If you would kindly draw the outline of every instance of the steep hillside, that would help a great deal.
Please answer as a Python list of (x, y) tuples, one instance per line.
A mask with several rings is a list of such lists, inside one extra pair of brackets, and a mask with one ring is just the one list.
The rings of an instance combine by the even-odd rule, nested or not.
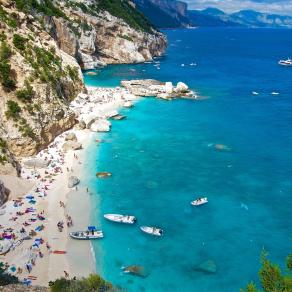
[(19, 171), (18, 157), (33, 155), (50, 143), (57, 135), (70, 128), (76, 123), (75, 116), (69, 109), (68, 105), (84, 88), (80, 66), (86, 69), (95, 67), (107, 63), (122, 63), (143, 62), (163, 53), (167, 45), (165, 37), (154, 29), (145, 17), (135, 10), (133, 3), (129, 1), (113, 0), (92, 1), (88, 0), (81, 1), (21, 0), (0, 0), (0, 165), (0, 173), (15, 173)]
[(251, 10), (245, 10), (230, 14), (225, 13), (219, 9), (213, 8), (208, 8), (204, 10), (196, 10), (188, 11), (188, 16), (194, 25), (203, 26), (228, 26), (249, 27), (253, 28), (268, 27), (274, 28), (287, 27), (292, 27), (292, 17), (279, 15), (262, 13)]
[(188, 27), (191, 24), (187, 16), (187, 4), (181, 1), (169, 0), (134, 0), (135, 3), (138, 10), (142, 12), (146, 16), (148, 17), (151, 22), (156, 26), (162, 28)]

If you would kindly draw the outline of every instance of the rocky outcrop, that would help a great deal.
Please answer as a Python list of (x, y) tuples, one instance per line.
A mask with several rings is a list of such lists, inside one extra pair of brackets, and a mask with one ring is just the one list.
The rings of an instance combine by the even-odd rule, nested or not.
[(93, 1), (78, 1), (83, 3), (87, 8), (85, 13), (81, 8), (75, 7), (65, 6), (63, 10), (68, 17), (74, 18), (75, 24), (73, 32), (71, 23), (67, 19), (54, 17), (46, 18), (50, 33), (55, 39), (61, 49), (70, 55), (76, 58), (83, 69), (91, 69), (108, 64), (131, 63), (138, 63), (153, 59), (153, 57), (162, 55), (166, 49), (167, 43), (166, 37), (161, 33), (152, 28), (147, 31), (131, 26), (121, 19), (108, 13), (107, 11), (98, 11), (87, 4)]
[(7, 200), (10, 192), (9, 191), (6, 187), (5, 189), (4, 183), (0, 180), (0, 206), (4, 204)]
[(81, 150), (82, 148), (82, 144), (76, 141), (68, 141), (63, 144), (63, 149), (64, 151), (75, 150)]
[(196, 99), (197, 97), (195, 93), (189, 89), (187, 85), (182, 82), (178, 82), (176, 86), (173, 86), (172, 82), (161, 82), (156, 80), (150, 79), (145, 79), (143, 80), (139, 80), (121, 81), (121, 85), (127, 89), (131, 94), (139, 96), (151, 97), (155, 97), (163, 99), (170, 99), (182, 97), (187, 98), (192, 98)]
[[(0, 76), (0, 162), (0, 174), (19, 174), (20, 168), (18, 161), (20, 157), (32, 156), (52, 142), (55, 137), (74, 126), (76, 122), (75, 115), (69, 109), (69, 102), (75, 98), (84, 88), (82, 73), (79, 65), (74, 58), (60, 49), (52, 36), (43, 29), (36, 17), (19, 11), (13, 6), (13, 1), (8, 0), (0, 3), (6, 17), (4, 22), (1, 21), (0, 34), (6, 37), (0, 41), (0, 52), (6, 52), (7, 58), (3, 53), (0, 61), (9, 67), (9, 73), (10, 83), (5, 82), (4, 78)], [(12, 18), (14, 21), (12, 30), (11, 25)]]

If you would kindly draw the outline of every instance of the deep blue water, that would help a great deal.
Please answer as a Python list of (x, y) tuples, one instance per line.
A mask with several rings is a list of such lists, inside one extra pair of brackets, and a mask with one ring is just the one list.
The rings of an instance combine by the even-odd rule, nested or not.
[[(271, 260), (283, 266), (286, 255), (291, 252), (292, 158), (292, 69), (278, 66), (277, 61), (292, 55), (292, 30), (201, 29), (166, 31), (170, 44), (166, 56), (158, 59), (161, 63), (159, 71), (153, 64), (110, 66), (100, 71), (97, 76), (85, 76), (86, 84), (104, 86), (117, 86), (122, 78), (155, 78), (165, 81), (183, 81), (200, 94), (209, 98), (200, 101), (180, 100), (169, 102), (148, 98), (137, 103), (134, 110), (122, 110), (128, 120), (113, 122), (113, 128), (110, 133), (102, 135), (104, 141), (98, 148), (94, 143), (89, 147), (87, 164), (88, 170), (86, 181), (95, 192), (92, 198), (93, 211), (92, 222), (104, 229), (105, 239), (94, 243), (98, 271), (107, 279), (129, 291), (237, 291), (251, 280), (256, 281), (260, 254), (263, 248), (267, 249)], [(138, 226), (124, 226), (112, 224), (101, 217), (105, 213), (123, 213), (136, 215), (138, 219)], [(151, 273), (145, 279), (121, 274), (121, 266), (142, 265)], [(141, 233), (137, 227), (144, 224), (163, 227), (166, 236), (160, 238), (152, 238)], [(197, 271), (195, 267), (206, 259), (216, 262), (217, 272), (212, 275)], [(208, 197), (210, 203), (199, 208), (191, 208), (190, 201), (203, 194)], [(114, 177), (106, 180), (96, 180), (95, 171), (111, 171)], [(213, 144), (225, 144), (233, 150), (224, 152), (214, 149)], [(251, 91), (257, 91), (259, 95), (252, 95)], [(280, 95), (270, 95), (274, 90)], [(193, 62), (199, 66), (189, 66)]]

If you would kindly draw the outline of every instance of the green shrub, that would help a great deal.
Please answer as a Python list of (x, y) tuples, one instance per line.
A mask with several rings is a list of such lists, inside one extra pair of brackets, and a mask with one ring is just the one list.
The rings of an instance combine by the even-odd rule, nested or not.
[(70, 65), (66, 66), (66, 70), (67, 70), (69, 77), (70, 75), (71, 80), (76, 81), (79, 79), (78, 69), (77, 67), (69, 66)]
[(288, 270), (292, 271), (292, 254), (289, 254), (287, 257), (286, 261), (286, 265), (288, 269)]
[[(259, 273), (260, 282), (264, 292), (288, 292), (292, 291), (292, 278), (291, 273), (287, 275), (283, 274), (278, 266), (270, 262), (267, 257), (267, 254), (264, 250), (261, 256), (261, 260), (262, 266)], [(241, 292), (255, 292), (259, 291), (253, 283), (249, 283), (245, 289), (241, 289)], [(291, 259), (289, 255), (286, 261), (287, 267), (289, 268), (291, 263), (290, 261)]]
[(17, 102), (10, 100), (8, 100), (7, 102), (7, 106), (8, 110), (7, 108), (6, 114), (7, 118), (14, 118), (12, 119), (16, 120), (20, 117), (21, 109)]
[(77, 280), (71, 279), (71, 280), (63, 278), (57, 280), (49, 283), (50, 288), (52, 292), (81, 292), (79, 291), (85, 292), (104, 291), (108, 291), (112, 289), (112, 284), (106, 281), (98, 275), (94, 274), (95, 275), (89, 275), (89, 277), (80, 279), (75, 279)]
[(14, 34), (13, 39), (13, 43), (15, 47), (21, 51), (24, 51), (26, 47), (27, 39), (18, 34)]
[(12, 17), (4, 10), (2, 6), (0, 6), (0, 22), (4, 22), (5, 23), (9, 26), (13, 28), (16, 28), (17, 26), (17, 21)]
[(12, 73), (11, 72), (11, 67), (9, 63), (9, 60), (12, 54), (12, 52), (5, 41), (2, 41), (0, 49), (0, 81), (2, 85), (5, 89), (9, 91), (14, 89), (15, 87), (15, 82), (11, 77)]
[(0, 266), (0, 287), (3, 286), (11, 284), (15, 284), (19, 282), (17, 277), (11, 275), (6, 273), (4, 267), (3, 263), (1, 261)]
[(32, 100), (35, 94), (31, 85), (30, 85), (27, 80), (25, 83), (25, 87), (22, 89), (17, 91), (16, 93), (16, 97), (22, 101), (24, 102), (28, 102)]

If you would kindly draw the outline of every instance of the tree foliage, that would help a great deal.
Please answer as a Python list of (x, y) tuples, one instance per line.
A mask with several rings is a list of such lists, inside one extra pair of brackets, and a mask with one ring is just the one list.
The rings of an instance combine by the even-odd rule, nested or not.
[(91, 274), (93, 275), (89, 275), (87, 278), (77, 279), (68, 279), (62, 278), (55, 281), (49, 283), (50, 288), (52, 292), (81, 292), (79, 291), (86, 292), (103, 292), (111, 290), (112, 286), (112, 284), (106, 281), (98, 275), (96, 274)]
[(4, 265), (1, 261), (0, 266), (0, 286), (3, 286), (11, 284), (15, 284), (19, 282), (17, 277), (11, 275), (7, 273), (6, 272), (4, 268)]
[(12, 54), (11, 50), (5, 41), (1, 41), (0, 52), (0, 81), (5, 90), (10, 91), (14, 89), (15, 87), (15, 82), (13, 78), (12, 80), (12, 72), (11, 67), (9, 62)]
[[(263, 250), (261, 257), (261, 262), (262, 266), (259, 272), (259, 279), (261, 284), (261, 288), (262, 288), (264, 292), (292, 292), (292, 277), (291, 273), (287, 274), (283, 274), (279, 266), (271, 262), (267, 257), (267, 253)], [(249, 283), (245, 289), (241, 289), (241, 292), (256, 292), (262, 290), (257, 290), (255, 283)], [(291, 272), (292, 258), (291, 253), (286, 260), (286, 265)]]

